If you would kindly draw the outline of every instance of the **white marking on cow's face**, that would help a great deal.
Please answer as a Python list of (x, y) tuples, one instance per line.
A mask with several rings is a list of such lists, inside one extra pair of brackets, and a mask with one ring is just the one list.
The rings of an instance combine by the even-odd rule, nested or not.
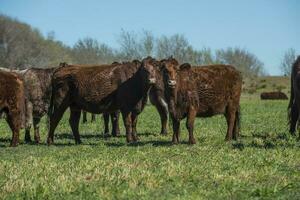
[(174, 87), (176, 85), (176, 81), (174, 80), (168, 80), (168, 84), (170, 87)]
[(149, 78), (149, 83), (152, 84), (156, 83), (156, 79), (154, 78)]

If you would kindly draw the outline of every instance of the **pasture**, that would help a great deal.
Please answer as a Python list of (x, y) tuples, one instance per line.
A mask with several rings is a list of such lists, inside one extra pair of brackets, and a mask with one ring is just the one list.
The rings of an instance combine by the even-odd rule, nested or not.
[(224, 141), (227, 126), (223, 116), (196, 120), (195, 129), (196, 145), (191, 146), (186, 143), (188, 136), (184, 120), (181, 124), (181, 145), (171, 145), (171, 129), (169, 125), (169, 136), (160, 136), (160, 122), (159, 117), (153, 106), (147, 106), (145, 110), (140, 116), (138, 124), (138, 131), (140, 138), (139, 143), (127, 145), (125, 140), (123, 123), (120, 123), (122, 136), (118, 138), (106, 138), (102, 137), (103, 125), (103, 119), (97, 116), (97, 123), (81, 124), (80, 129), (83, 144), (76, 146), (68, 122), (68, 115), (65, 115), (59, 126), (56, 130), (55, 145), (49, 147), (45, 144), (47, 129), (45, 124), (46, 118), (41, 125), (42, 145), (23, 144), (25, 134), (21, 134), (21, 144), (16, 148), (9, 148), (11, 133), (6, 123), (1, 119), (0, 126), (0, 198), (7, 199), (95, 199), (99, 198), (104, 199), (256, 199), (300, 199), (300, 141), (289, 135), (287, 125), (287, 107), (288, 101), (261, 101), (255, 98), (247, 98), (243, 97), (241, 101), (242, 116), (241, 123), (241, 136), (238, 141), (228, 142)]

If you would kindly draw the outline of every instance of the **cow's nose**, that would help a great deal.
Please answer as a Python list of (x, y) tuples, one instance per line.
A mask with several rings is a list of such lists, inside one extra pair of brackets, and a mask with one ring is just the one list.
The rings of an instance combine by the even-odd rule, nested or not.
[(154, 78), (150, 78), (149, 81), (150, 84), (154, 84), (156, 81), (156, 79)]
[(169, 80), (168, 83), (168, 85), (172, 87), (176, 85), (176, 81), (174, 80)]

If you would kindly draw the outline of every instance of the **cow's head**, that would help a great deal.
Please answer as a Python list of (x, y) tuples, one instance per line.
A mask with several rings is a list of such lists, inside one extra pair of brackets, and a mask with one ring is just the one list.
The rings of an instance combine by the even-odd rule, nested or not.
[(141, 71), (143, 76), (147, 83), (151, 85), (155, 84), (157, 80), (156, 79), (158, 73), (159, 63), (160, 65), (159, 61), (156, 60), (150, 57), (146, 57), (148, 58), (143, 59), (141, 66)]
[(170, 58), (161, 60), (160, 62), (161, 64), (161, 70), (163, 74), (165, 82), (166, 85), (171, 88), (175, 88), (176, 84), (176, 79), (177, 75), (178, 67), (179, 64), (177, 60), (171, 57)]

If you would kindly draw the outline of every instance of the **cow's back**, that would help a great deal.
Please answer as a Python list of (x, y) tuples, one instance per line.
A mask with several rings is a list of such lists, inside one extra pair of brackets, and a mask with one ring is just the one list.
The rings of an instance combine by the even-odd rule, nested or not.
[(194, 80), (196, 85), (199, 101), (199, 109), (203, 111), (203, 116), (209, 116), (220, 113), (223, 113), (229, 101), (239, 101), (240, 95), (241, 94), (242, 78), (241, 73), (233, 67), (229, 65), (209, 65), (207, 66), (201, 66), (192, 68), (194, 76)]
[(25, 99), (24, 98), (24, 85), (22, 79), (18, 74), (9, 72), (5, 72), (0, 70), (0, 111), (3, 111), (3, 109), (7, 109), (7, 112), (20, 112), (23, 116), (24, 112), (24, 108), (25, 110), (24, 103)]
[(41, 115), (41, 116), (47, 112), (50, 101), (51, 93), (51, 83), (52, 75), (55, 69), (55, 68), (40, 69), (38, 68), (32, 68), (25, 71), (27, 72), (23, 74), (24, 83), (25, 81), (26, 97), (27, 101), (32, 103), (33, 105), (33, 113), (36, 115)]
[[(87, 110), (89, 110), (89, 107), (93, 107), (93, 110), (98, 110), (98, 112), (102, 112), (103, 107), (107, 107), (114, 103), (115, 94), (119, 86), (120, 85), (131, 77), (137, 70), (137, 66), (132, 66), (128, 63), (123, 64), (101, 65), (91, 65), (87, 66), (79, 65), (70, 65), (66, 67), (61, 68), (56, 71), (53, 76), (53, 81), (54, 85), (67, 84), (70, 90), (72, 90), (72, 95), (77, 94), (71, 98), (80, 106), (83, 107), (87, 106)], [(95, 108), (101, 106), (97, 109)]]

